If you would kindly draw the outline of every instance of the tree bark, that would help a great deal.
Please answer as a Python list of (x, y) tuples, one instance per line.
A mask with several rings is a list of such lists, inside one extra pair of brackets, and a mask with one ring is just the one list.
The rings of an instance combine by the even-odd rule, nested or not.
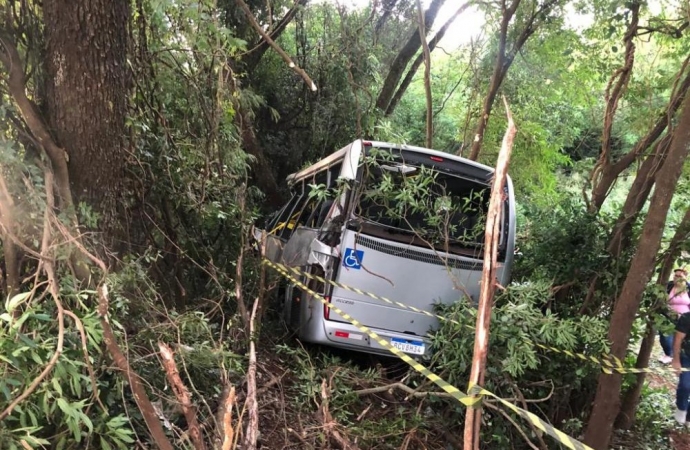
[[(662, 261), (661, 269), (656, 283), (664, 287), (672, 272), (674, 262), (680, 253), (680, 245), (687, 240), (690, 234), (690, 209), (689, 207), (677, 228)], [(621, 410), (616, 420), (615, 426), (619, 429), (630, 429), (634, 424), (635, 414), (640, 398), (646, 377), (646, 373), (638, 373), (636, 377), (635, 383), (627, 390), (623, 398)], [(646, 333), (639, 351), (635, 366), (637, 368), (643, 368), (648, 367), (651, 354), (657, 334), (651, 321), (649, 321), (647, 327)]]
[[(517, 130), (514, 123), (507, 103), (504, 99), (508, 120), (508, 126), (504, 136), (494, 175), (486, 223), (484, 257), (479, 301), (477, 310), (476, 329), (469, 385), (471, 387), (476, 385), (483, 386), (485, 377), (489, 343), (490, 323), (491, 313), (496, 286), (497, 250), (499, 235), (499, 223), (503, 201), (503, 191), (514, 140)], [(481, 420), (481, 407), (468, 408), (465, 419), (464, 436), (464, 450), (479, 450), (479, 440)]]
[[(397, 86), (408, 64), (420, 48), (422, 44), (419, 33), (416, 29), (411, 35), (405, 45), (399, 52), (393, 62), (386, 77), (376, 102), (376, 107), (385, 112), (388, 108)], [(431, 29), (439, 11), (445, 0), (433, 0), (424, 15), (424, 20), (427, 30)]]
[[(675, 189), (690, 148), (690, 97), (685, 98), (677, 127), (674, 132), (668, 156), (659, 172), (655, 189), (636, 252), (621, 292), (615, 304), (609, 330), (608, 339), (612, 342), (611, 353), (622, 360), (626, 353), (632, 324), (638, 311), (643, 291), (650, 280), (660, 246), (667, 215)], [(585, 443), (597, 450), (604, 450), (608, 448), (614, 422), (620, 411), (620, 399), (621, 375), (602, 374), (599, 378), (595, 400), (585, 435)]]
[(100, 227), (109, 233), (114, 231), (118, 221), (117, 206), (122, 198), (125, 158), (124, 146), (128, 80), (127, 57), (129, 2), (122, 0), (93, 0), (86, 2), (74, 2), (67, 0), (44, 0), (43, 7), (46, 47), (45, 67), (46, 71), (46, 105), (48, 124), (58, 145), (65, 149), (68, 159), (69, 178), (75, 201), (87, 202), (101, 217)]

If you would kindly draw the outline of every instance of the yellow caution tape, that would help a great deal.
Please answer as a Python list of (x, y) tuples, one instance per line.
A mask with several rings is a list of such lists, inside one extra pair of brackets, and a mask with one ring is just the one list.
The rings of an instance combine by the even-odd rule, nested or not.
[(607, 374), (611, 374), (615, 373), (620, 374), (630, 374), (651, 373), (655, 373), (659, 374), (670, 373), (690, 372), (690, 368), (686, 368), (684, 367), (679, 370), (671, 368), (662, 368), (664, 367), (654, 368), (649, 367), (643, 368), (636, 368), (622, 367), (610, 366), (608, 367), (602, 367), (602, 371)]
[[(390, 304), (446, 322), (452, 323), (469, 329), (474, 331), (474, 327), (466, 324), (462, 324), (456, 320), (448, 318), (393, 300), (350, 286), (303, 271), (297, 268), (291, 267), (276, 263), (272, 263), (284, 271), (288, 271), (307, 278), (337, 287)], [(590, 355), (560, 349), (542, 344), (532, 341), (526, 341), (529, 345), (533, 345), (545, 350), (565, 355), (574, 358), (600, 365), (604, 367), (623, 369), (622, 361), (613, 355), (605, 355), (601, 358)]]
[(471, 389), (470, 392), (492, 397), (527, 421), (553, 438), (561, 444), (570, 449), (583, 450), (592, 450), (590, 447), (564, 433), (556, 428), (536, 415), (530, 412), (520, 408), (505, 400), (482, 388), (477, 389)]
[(490, 396), (498, 401), (569, 449), (576, 450), (594, 450), (557, 429), (536, 415), (518, 407), (504, 400), (487, 390), (478, 386), (473, 386), (470, 391), (472, 395), (467, 395), (438, 376), (421, 364), (403, 352), (392, 346), (389, 342), (345, 312), (326, 300), (323, 296), (289, 274), (285, 266), (274, 263), (264, 258), (263, 263), (271, 267), (281, 274), (288, 280), (332, 310), (386, 349), (404, 361), (415, 370), (437, 385), (445, 392), (465, 406), (473, 407), (481, 401), (481, 396)]
[(414, 369), (436, 384), (448, 394), (466, 406), (473, 406), (481, 400), (479, 397), (469, 396), (437, 376), (424, 366), (403, 352), (392, 346), (389, 342), (342, 310), (329, 302), (324, 297), (293, 277), (286, 271), (277, 265), (265, 259), (264, 263), (275, 269), (291, 282), (323, 303), (324, 305), (338, 314), (389, 351), (407, 363)]

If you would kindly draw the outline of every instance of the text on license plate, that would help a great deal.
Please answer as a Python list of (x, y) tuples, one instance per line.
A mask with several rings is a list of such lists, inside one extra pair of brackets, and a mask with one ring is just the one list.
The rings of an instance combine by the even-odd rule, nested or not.
[(397, 338), (391, 338), (391, 345), (397, 349), (407, 353), (413, 354), (420, 355), (424, 354), (425, 350), (425, 346), (423, 342), (403, 339)]

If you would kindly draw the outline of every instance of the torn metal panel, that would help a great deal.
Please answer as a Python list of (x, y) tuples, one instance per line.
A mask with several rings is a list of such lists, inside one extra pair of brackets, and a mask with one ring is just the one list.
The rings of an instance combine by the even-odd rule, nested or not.
[(304, 266), (308, 264), (311, 243), (317, 238), (319, 230), (310, 228), (298, 227), (292, 234), (290, 238), (285, 245), (282, 254), (281, 263), (290, 267), (295, 267)]
[(322, 242), (315, 238), (310, 245), (310, 252), (308, 260), (308, 264), (318, 264), (324, 271), (328, 271), (328, 263), (330, 259), (334, 256), (332, 247)]
[(321, 230), (302, 227), (298, 227), (284, 246), (281, 257), (281, 263), (291, 267), (303, 267), (307, 265), (317, 264), (327, 271), (329, 258), (333, 257), (333, 248), (319, 240), (318, 236)]
[(283, 242), (280, 238), (274, 235), (265, 235), (265, 257), (269, 260), (273, 262), (281, 262), (281, 259), (285, 244)]

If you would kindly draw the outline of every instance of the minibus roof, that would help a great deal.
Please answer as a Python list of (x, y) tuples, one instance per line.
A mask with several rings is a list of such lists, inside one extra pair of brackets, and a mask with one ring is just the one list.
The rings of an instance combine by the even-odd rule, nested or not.
[[(368, 147), (387, 148), (405, 150), (411, 150), (419, 153), (454, 161), (461, 162), (469, 166), (484, 170), (489, 174), (493, 174), (494, 168), (476, 162), (456, 155), (431, 149), (403, 144), (399, 144), (377, 141), (368, 141), (362, 141), (364, 147)], [(311, 175), (334, 165), (339, 162), (345, 157), (352, 145), (351, 143), (314, 164), (298, 172), (291, 174), (287, 177), (287, 183), (290, 185)]]

